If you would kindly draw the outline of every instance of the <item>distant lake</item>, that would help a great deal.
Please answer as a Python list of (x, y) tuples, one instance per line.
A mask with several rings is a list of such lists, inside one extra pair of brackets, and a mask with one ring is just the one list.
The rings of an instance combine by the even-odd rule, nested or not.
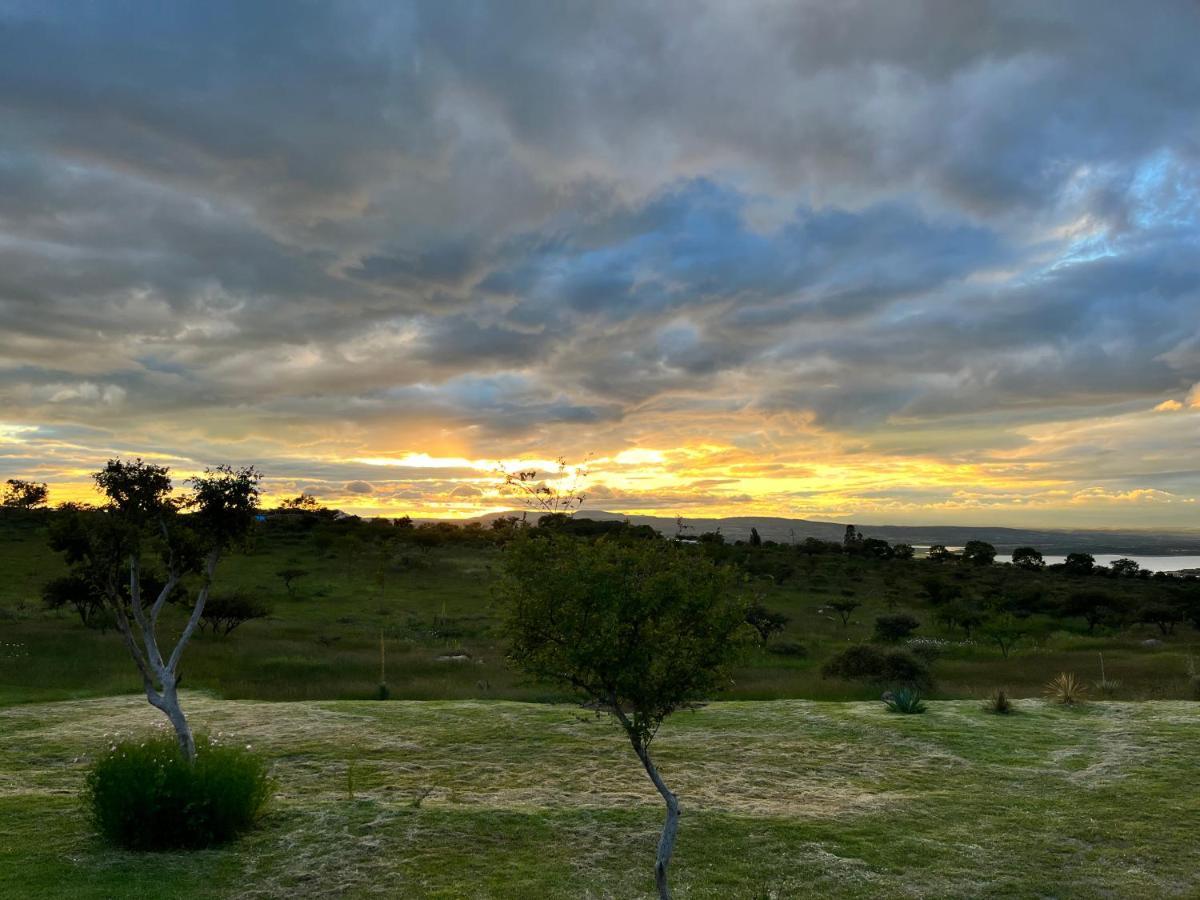
[[(1188, 569), (1200, 569), (1200, 556), (1194, 555), (1170, 556), (1151, 556), (1108, 554), (1094, 554), (1095, 562), (1098, 566), (1107, 566), (1117, 559), (1127, 558), (1135, 561), (1143, 568), (1151, 571), (1172, 572)], [(1046, 555), (1044, 558), (1047, 565), (1064, 563), (1066, 557), (1061, 555)], [(998, 561), (1002, 558), (998, 556)]]
[[(1096, 566), (1109, 566), (1114, 560), (1126, 558), (1134, 560), (1144, 569), (1154, 572), (1174, 572), (1182, 570), (1200, 569), (1200, 555), (1170, 555), (1104, 554), (1093, 554)], [(1047, 555), (1043, 557), (1046, 565), (1060, 564), (1066, 561), (1065, 555)], [(918, 558), (926, 556), (928, 549), (928, 545), (914, 545)], [(1011, 554), (1002, 552), (997, 554), (996, 563), (1010, 562)], [(962, 546), (947, 546), (948, 551), (958, 553), (962, 551)]]

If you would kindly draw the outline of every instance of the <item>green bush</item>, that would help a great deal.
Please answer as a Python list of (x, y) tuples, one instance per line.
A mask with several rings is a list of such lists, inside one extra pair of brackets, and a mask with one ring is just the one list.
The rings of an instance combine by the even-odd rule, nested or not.
[(868, 644), (861, 644), (850, 647), (827, 660), (822, 669), (822, 677), (909, 687), (915, 689), (928, 690), (932, 687), (933, 681), (929, 668), (923, 661), (905, 651), (898, 649), (884, 649)]
[(214, 739), (198, 738), (196, 762), (189, 766), (171, 733), (115, 744), (95, 762), (86, 778), (85, 800), (98, 831), (112, 843), (131, 850), (192, 849), (225, 843), (252, 825), (273, 789), (265, 760), (248, 748), (229, 747)]
[(894, 643), (909, 637), (920, 626), (920, 622), (911, 615), (903, 614), (893, 614), (876, 617), (874, 625), (874, 639), (884, 642)]

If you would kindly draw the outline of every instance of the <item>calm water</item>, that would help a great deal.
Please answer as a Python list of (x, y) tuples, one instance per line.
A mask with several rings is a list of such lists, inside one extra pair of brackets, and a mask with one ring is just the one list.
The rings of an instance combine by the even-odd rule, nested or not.
[[(1107, 566), (1117, 559), (1126, 558), (1133, 559), (1144, 569), (1152, 571), (1172, 572), (1187, 569), (1200, 569), (1200, 556), (1193, 555), (1175, 556), (1146, 556), (1132, 555), (1124, 556), (1116, 554), (1095, 554), (1095, 561), (1097, 565)], [(1047, 565), (1065, 562), (1065, 556), (1059, 556), (1045, 555), (1045, 561)], [(1002, 558), (998, 556), (998, 561)]]
[[(1151, 571), (1172, 572), (1183, 570), (1200, 569), (1200, 555), (1149, 555), (1093, 554), (1097, 566), (1107, 566), (1117, 559), (1126, 558), (1133, 559), (1144, 569)], [(1065, 561), (1065, 555), (1044, 555), (1046, 565), (1059, 564)], [(928, 550), (928, 545), (913, 545), (918, 557), (924, 557)], [(996, 563), (1010, 562), (1010, 553), (997, 553)], [(948, 546), (949, 550), (957, 553), (962, 551), (962, 546)]]

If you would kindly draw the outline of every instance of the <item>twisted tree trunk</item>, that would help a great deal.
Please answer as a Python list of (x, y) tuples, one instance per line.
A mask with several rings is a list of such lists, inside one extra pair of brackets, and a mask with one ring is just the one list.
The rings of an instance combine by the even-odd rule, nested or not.
[(658, 845), (655, 869), (656, 884), (660, 900), (670, 900), (671, 896), (668, 881), (668, 870), (676, 839), (681, 809), (676, 795), (667, 788), (658, 771), (643, 742), (631, 738), (635, 751), (655, 786), (663, 798), (667, 809), (667, 815)]
[(176, 685), (173, 681), (169, 688), (164, 687), (163, 691), (155, 692), (148, 689), (147, 694), (149, 702), (165, 714), (174, 728), (181, 752), (186, 760), (190, 763), (195, 763), (196, 751), (195, 742), (191, 728), (179, 702)]

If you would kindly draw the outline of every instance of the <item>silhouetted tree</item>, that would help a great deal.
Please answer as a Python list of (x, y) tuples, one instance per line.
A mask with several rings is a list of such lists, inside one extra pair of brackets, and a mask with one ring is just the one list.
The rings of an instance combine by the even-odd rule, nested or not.
[(1086, 575), (1091, 574), (1094, 570), (1095, 560), (1091, 554), (1080, 552), (1075, 552), (1067, 555), (1064, 562), (1064, 568), (1068, 573), (1076, 575)]
[(1134, 577), (1141, 573), (1141, 569), (1140, 564), (1133, 559), (1125, 558), (1120, 558), (1112, 562), (1109, 567), (1115, 575), (1126, 577)]
[(16, 479), (10, 479), (5, 482), (5, 488), (3, 494), (0, 498), (0, 507), (11, 509), (28, 510), (43, 506), (48, 499), (49, 491), (46, 483), (27, 481)]
[(1040, 551), (1033, 547), (1025, 546), (1016, 548), (1013, 552), (1011, 557), (1013, 565), (1028, 570), (1039, 570), (1045, 567), (1045, 563), (1044, 558)]
[(313, 495), (303, 492), (296, 497), (285, 499), (281, 502), (281, 509), (298, 512), (314, 512), (321, 508), (317, 499)]
[(536, 470), (509, 472), (501, 466), (498, 471), (503, 478), (503, 488), (516, 497), (531, 511), (552, 514), (568, 515), (581, 507), (586, 498), (581, 488), (589, 473), (584, 464), (569, 468), (564, 457), (559, 457), (556, 461), (557, 469), (548, 481)]
[(843, 547), (848, 550), (855, 549), (863, 542), (863, 534), (852, 525), (846, 525), (843, 541)]
[(981, 566), (991, 565), (994, 561), (996, 554), (996, 549), (992, 544), (979, 540), (972, 540), (967, 542), (963, 550), (962, 561)]

